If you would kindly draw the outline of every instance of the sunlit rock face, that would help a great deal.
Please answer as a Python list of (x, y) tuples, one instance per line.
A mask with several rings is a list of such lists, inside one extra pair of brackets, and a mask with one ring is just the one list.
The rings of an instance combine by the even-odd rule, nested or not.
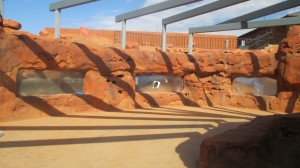
[[(184, 105), (197, 106), (220, 106), (250, 108), (286, 112), (300, 112), (299, 91), (299, 41), (299, 26), (290, 27), (288, 35), (280, 47), (279, 52), (275, 49), (261, 50), (200, 50), (192, 55), (176, 52), (168, 52), (146, 51), (134, 49), (123, 50), (116, 47), (107, 47), (99, 45), (90, 45), (89, 43), (71, 42), (65, 39), (53, 39), (49, 37), (35, 36), (25, 32), (0, 33), (0, 98), (2, 111), (0, 113), (0, 121), (4, 121), (53, 115), (59, 115), (96, 110), (124, 110), (143, 107), (160, 106), (180, 106)], [(66, 80), (65, 85), (60, 82), (51, 82), (51, 77), (44, 77), (45, 81), (50, 79), (50, 85), (48, 91), (56, 87), (62, 92), (55, 94), (48, 94), (46, 85), (40, 84), (39, 89), (45, 89), (44, 94), (32, 95), (19, 95), (19, 82), (18, 74), (23, 70), (36, 71), (44, 71), (67, 72), (71, 77), (73, 73), (83, 73), (82, 80), (83, 89), (74, 93), (65, 91), (73, 88), (65, 86), (73, 80)], [(238, 77), (257, 78), (266, 78), (278, 81), (276, 92), (272, 89), (272, 94), (252, 94), (240, 87), (240, 92), (244, 92), (244, 94), (237, 93), (233, 88), (233, 80)], [(158, 92), (150, 92), (139, 89), (135, 79), (138, 75), (166, 75), (180, 78), (182, 87), (173, 89), (167, 87), (174, 87), (168, 83), (170, 80), (177, 81), (173, 79), (166, 79), (168, 81), (152, 80), (150, 86)], [(167, 88), (157, 91), (160, 86)], [(257, 82), (256, 86), (265, 84)]]

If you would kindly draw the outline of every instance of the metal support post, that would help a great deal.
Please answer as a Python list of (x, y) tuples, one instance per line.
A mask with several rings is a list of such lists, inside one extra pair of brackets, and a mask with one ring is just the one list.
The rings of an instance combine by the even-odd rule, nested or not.
[(189, 35), (189, 43), (188, 46), (189, 44), (188, 48), (189, 48), (188, 54), (192, 55), (193, 51), (193, 35), (191, 32)]
[(60, 9), (56, 9), (55, 12), (55, 36), (53, 37), (58, 38), (60, 38), (60, 25), (61, 27), (60, 23), (61, 24), (60, 20), (60, 16), (61, 12), (60, 14)]
[(0, 0), (0, 13), (3, 18), (5, 17), (3, 16), (4, 14), (4, 0)]
[(229, 40), (227, 39), (224, 40), (225, 46), (225, 50), (228, 50), (229, 46)]
[(125, 49), (126, 47), (126, 20), (123, 20), (122, 23), (122, 33), (121, 37), (122, 35), (121, 40), (121, 45), (122, 49)]
[(166, 31), (166, 25), (162, 25), (162, 51), (165, 52), (166, 50), (166, 36), (167, 38)]

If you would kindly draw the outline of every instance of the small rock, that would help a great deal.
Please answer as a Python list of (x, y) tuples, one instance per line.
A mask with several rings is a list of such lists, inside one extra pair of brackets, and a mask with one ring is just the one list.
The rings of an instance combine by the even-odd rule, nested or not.
[(136, 42), (127, 42), (126, 45), (126, 49), (139, 49), (139, 44)]
[(9, 20), (4, 20), (3, 23), (3, 27), (12, 28), (10, 29), (20, 30), (22, 26), (21, 27), (21, 23), (18, 22), (13, 20), (7, 19)]
[(4, 132), (0, 131), (0, 137), (4, 136), (6, 134)]
[(80, 35), (83, 35), (88, 36), (90, 33), (89, 29), (87, 27), (81, 26), (80, 29)]
[(49, 34), (49, 32), (45, 30), (41, 30), (39, 33), (40, 36), (48, 36)]

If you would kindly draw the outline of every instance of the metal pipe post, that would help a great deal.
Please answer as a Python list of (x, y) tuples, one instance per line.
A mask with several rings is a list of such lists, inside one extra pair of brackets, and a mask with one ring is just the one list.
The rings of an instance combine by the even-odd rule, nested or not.
[(229, 46), (229, 40), (227, 39), (224, 40), (225, 46), (225, 50), (228, 50)]
[(55, 12), (55, 36), (54, 37), (56, 38), (60, 38), (60, 25), (61, 27), (60, 23), (61, 25), (60, 18), (60, 14), (61, 16), (60, 9), (56, 9)]
[(189, 35), (189, 45), (188, 43), (189, 47), (188, 45), (189, 51), (188, 49), (188, 54), (192, 55), (193, 49), (193, 35), (191, 32)]
[(0, 0), (0, 13), (3, 18), (4, 18), (4, 0)]
[(122, 23), (122, 33), (121, 37), (122, 35), (121, 40), (121, 45), (122, 49), (125, 49), (126, 47), (126, 20), (123, 20)]
[(167, 38), (166, 31), (166, 25), (162, 25), (162, 51), (165, 52), (166, 50), (166, 36)]

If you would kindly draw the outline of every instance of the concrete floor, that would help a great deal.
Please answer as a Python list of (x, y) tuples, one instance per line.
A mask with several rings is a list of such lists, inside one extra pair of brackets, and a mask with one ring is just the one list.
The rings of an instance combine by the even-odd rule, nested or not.
[(272, 115), (272, 113), (255, 110), (237, 109), (209, 108), (183, 107), (161, 107), (163, 108), (139, 109), (131, 111), (109, 112), (98, 112), (80, 113), (72, 115), (57, 117), (50, 117), (3, 123), (0, 123), (0, 130), (4, 131), (6, 135), (0, 138), (0, 153), (1, 159), (0, 164), (0, 168), (94, 168), (185, 168), (193, 168), (197, 167), (197, 163), (201, 141), (207, 137), (215, 135), (249, 121), (258, 115)]

